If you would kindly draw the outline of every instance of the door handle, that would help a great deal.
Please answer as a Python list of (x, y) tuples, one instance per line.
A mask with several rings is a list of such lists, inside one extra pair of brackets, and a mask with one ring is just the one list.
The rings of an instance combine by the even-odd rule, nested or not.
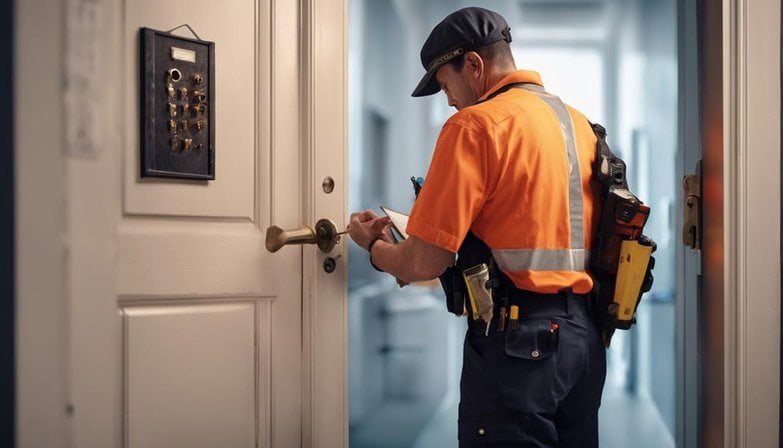
[(340, 235), (334, 222), (328, 219), (321, 219), (316, 223), (315, 228), (306, 225), (300, 228), (291, 230), (285, 230), (277, 226), (271, 226), (267, 229), (266, 236), (266, 248), (271, 252), (276, 252), (286, 245), (316, 244), (320, 250), (326, 253), (330, 253), (340, 241)]
[(701, 246), (702, 233), (702, 198), (701, 175), (701, 161), (696, 166), (696, 174), (688, 175), (683, 178), (684, 216), (682, 234), (684, 244), (695, 250), (700, 250)]

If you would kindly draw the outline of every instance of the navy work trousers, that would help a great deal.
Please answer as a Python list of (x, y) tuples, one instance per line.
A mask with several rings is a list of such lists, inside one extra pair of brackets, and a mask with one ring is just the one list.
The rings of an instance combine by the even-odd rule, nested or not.
[(587, 298), (579, 295), (560, 294), (556, 295), (532, 295), (528, 298), (521, 297), (513, 301), (520, 306), (519, 326), (513, 329), (508, 323), (504, 332), (498, 332), (494, 318), (488, 337), (485, 333), (486, 325), (481, 322), (472, 322), (465, 338), (459, 414), (459, 432), (460, 448), (487, 447), (598, 447), (598, 413), (606, 372), (606, 354), (599, 331), (590, 315)]

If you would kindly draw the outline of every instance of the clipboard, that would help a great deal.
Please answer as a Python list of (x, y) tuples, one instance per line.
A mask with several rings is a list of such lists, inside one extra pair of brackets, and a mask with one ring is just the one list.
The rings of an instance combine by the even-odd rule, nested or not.
[(407, 231), (406, 233), (409, 215), (395, 211), (386, 207), (382, 206), (380, 208), (383, 213), (390, 218), (391, 223), (392, 227), (397, 234), (404, 240), (408, 238)]

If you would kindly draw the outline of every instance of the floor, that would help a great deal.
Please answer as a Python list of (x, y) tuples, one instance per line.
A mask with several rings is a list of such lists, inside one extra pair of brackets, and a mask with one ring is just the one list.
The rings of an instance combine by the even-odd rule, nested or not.
[[(358, 432), (351, 431), (351, 448), (423, 448), (457, 446), (457, 397), (447, 397), (435, 413), (431, 414), (431, 410), (423, 409), (414, 403), (392, 403), (377, 412), (371, 421), (366, 422)], [(673, 439), (653, 404), (648, 399), (631, 396), (617, 389), (609, 389), (604, 394), (602, 407), (600, 413), (600, 445), (605, 448), (623, 448), (631, 446), (638, 448), (671, 448), (675, 446)], [(401, 425), (397, 424), (392, 427), (383, 423), (388, 421), (407, 422)], [(425, 419), (432, 414), (431, 419), (425, 423)]]
[[(414, 401), (387, 401), (382, 407), (378, 409), (357, 428), (350, 428), (350, 448), (379, 448), (444, 447), (449, 446), (447, 440), (453, 440), (456, 448), (456, 407), (454, 407), (453, 425), (449, 426), (448, 418), (449, 412), (442, 413), (433, 408)], [(430, 433), (430, 443), (422, 445), (417, 442), (419, 434)], [(431, 419), (434, 414), (436, 418)]]
[(649, 399), (634, 396), (617, 389), (610, 389), (605, 391), (602, 400), (602, 406), (599, 411), (600, 441), (602, 447), (615, 448), (632, 446), (636, 448), (671, 448), (675, 446), (672, 436), (660, 416), (657, 409)]

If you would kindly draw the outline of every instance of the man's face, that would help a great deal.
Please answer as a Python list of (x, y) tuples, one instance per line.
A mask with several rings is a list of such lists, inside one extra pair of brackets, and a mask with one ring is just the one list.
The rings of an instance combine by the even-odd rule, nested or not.
[(457, 71), (452, 64), (447, 64), (440, 68), (436, 73), (436, 78), (440, 85), (442, 91), (446, 94), (449, 106), (453, 106), (458, 110), (475, 104), (479, 98), (470, 82), (474, 74), (467, 62), (463, 67), (461, 71)]

